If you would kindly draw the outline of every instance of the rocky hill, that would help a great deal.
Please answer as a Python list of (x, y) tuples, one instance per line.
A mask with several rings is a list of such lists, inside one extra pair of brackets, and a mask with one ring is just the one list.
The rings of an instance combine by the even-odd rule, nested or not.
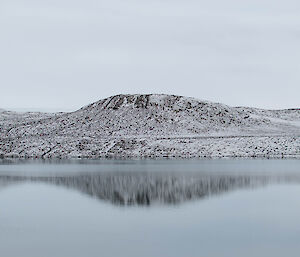
[(233, 157), (300, 157), (300, 109), (280, 110), (266, 110), (242, 107), (230, 107), (226, 105), (199, 100), (187, 97), (168, 95), (117, 95), (99, 101), (84, 107), (74, 112), (49, 114), (41, 113), (17, 113), (0, 110), (0, 156), (4, 157), (25, 158), (162, 158)]

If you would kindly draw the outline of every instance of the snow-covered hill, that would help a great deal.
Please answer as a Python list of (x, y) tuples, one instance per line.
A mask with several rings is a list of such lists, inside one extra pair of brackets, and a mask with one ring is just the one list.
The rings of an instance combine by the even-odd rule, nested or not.
[(0, 156), (4, 157), (29, 158), (99, 158), (103, 157), (116, 158), (160, 158), (165, 157), (178, 158), (217, 157), (277, 157), (300, 156), (300, 109), (282, 110), (266, 110), (242, 107), (230, 107), (226, 105), (199, 100), (187, 97), (168, 95), (117, 95), (99, 101), (82, 108), (76, 112), (51, 114), (39, 113), (20, 113), (0, 111)]

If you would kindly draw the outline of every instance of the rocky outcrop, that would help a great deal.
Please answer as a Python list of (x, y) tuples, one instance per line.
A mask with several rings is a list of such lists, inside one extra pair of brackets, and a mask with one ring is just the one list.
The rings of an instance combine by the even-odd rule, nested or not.
[(198, 100), (193, 98), (170, 95), (117, 95), (99, 101), (84, 107), (77, 111), (69, 113), (46, 114), (40, 113), (30, 113), (0, 112), (0, 157), (5, 158), (10, 157), (23, 158), (165, 158), (233, 157), (285, 157), (292, 156), (297, 158), (300, 154), (300, 109), (274, 111), (240, 107), (231, 107), (221, 104)]

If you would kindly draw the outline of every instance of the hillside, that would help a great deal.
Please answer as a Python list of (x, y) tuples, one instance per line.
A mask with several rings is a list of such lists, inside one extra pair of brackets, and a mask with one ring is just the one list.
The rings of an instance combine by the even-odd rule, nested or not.
[(300, 155), (300, 109), (282, 110), (266, 110), (244, 107), (230, 107), (226, 105), (199, 100), (187, 97), (168, 95), (117, 95), (99, 101), (84, 107), (74, 112), (50, 114), (40, 113), (20, 113), (0, 111), (0, 157), (28, 158), (100, 158), (106, 157), (113, 158), (160, 158), (164, 157), (183, 158), (212, 157), (284, 157)]

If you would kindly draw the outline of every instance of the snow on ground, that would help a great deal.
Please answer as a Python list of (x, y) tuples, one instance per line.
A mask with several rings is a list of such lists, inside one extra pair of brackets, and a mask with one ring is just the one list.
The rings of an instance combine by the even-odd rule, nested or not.
[(69, 113), (21, 113), (0, 111), (0, 154), (2, 158), (8, 157), (21, 158), (166, 158), (233, 157), (300, 157), (300, 109), (282, 110), (266, 110), (244, 107), (231, 107), (221, 104), (208, 102), (186, 97), (169, 95), (117, 95), (99, 101), (84, 107), (77, 111)]

